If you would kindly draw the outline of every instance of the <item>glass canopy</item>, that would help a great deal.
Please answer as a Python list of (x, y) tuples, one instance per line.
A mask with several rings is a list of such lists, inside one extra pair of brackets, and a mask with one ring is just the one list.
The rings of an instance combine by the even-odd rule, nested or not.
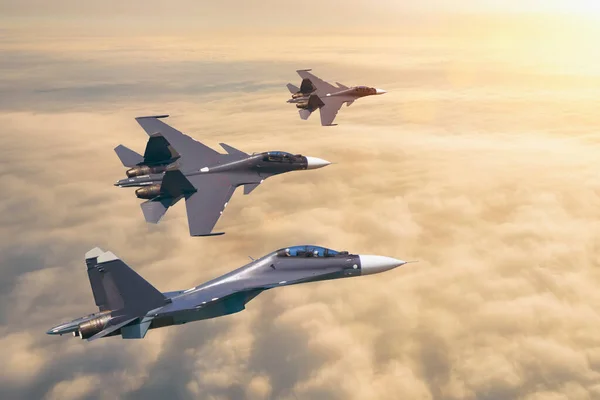
[(301, 246), (295, 246), (283, 249), (277, 251), (277, 255), (281, 257), (333, 257), (340, 253), (334, 250), (318, 246), (308, 245), (303, 245)]

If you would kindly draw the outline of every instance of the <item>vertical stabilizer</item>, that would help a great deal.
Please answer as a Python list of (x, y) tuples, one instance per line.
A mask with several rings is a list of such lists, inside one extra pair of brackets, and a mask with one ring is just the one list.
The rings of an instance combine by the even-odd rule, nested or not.
[(86, 254), (86, 263), (90, 282), (96, 303), (101, 311), (110, 310), (119, 314), (137, 316), (144, 315), (147, 311), (164, 305), (166, 300), (163, 294), (156, 289), (128, 266), (114, 254), (110, 251), (104, 252), (98, 248), (94, 248)]

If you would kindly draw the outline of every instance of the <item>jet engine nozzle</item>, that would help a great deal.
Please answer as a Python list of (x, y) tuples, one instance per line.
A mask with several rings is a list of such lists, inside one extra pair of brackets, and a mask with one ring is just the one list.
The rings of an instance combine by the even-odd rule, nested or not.
[(107, 314), (84, 322), (79, 325), (78, 334), (73, 336), (78, 336), (82, 339), (87, 339), (100, 332), (104, 329), (106, 325), (110, 320), (112, 318), (110, 314)]
[(366, 275), (378, 273), (386, 271), (400, 266), (406, 264), (406, 262), (402, 260), (396, 259), (390, 257), (374, 255), (359, 255), (360, 262), (361, 268), (361, 275)]
[(145, 165), (140, 165), (142, 166), (137, 166), (126, 171), (127, 177), (131, 178), (144, 175), (161, 173), (166, 171), (167, 167), (165, 166), (155, 166), (153, 167)]
[(152, 185), (140, 188), (135, 191), (136, 196), (141, 199), (152, 199), (160, 195), (161, 193), (161, 185), (157, 184), (153, 185)]

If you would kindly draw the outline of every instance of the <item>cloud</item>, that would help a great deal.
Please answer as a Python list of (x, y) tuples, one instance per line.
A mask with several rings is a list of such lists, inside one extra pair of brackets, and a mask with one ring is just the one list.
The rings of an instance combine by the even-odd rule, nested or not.
[[(224, 46), (218, 51), (228, 60), (222, 64), (188, 64), (189, 54), (176, 43), (167, 63), (178, 72), (165, 72), (147, 95), (172, 87), (156, 98), (139, 94), (140, 86), (130, 86), (131, 97), (112, 85), (100, 96), (91, 89), (86, 77), (99, 82), (120, 75), (119, 86), (153, 71), (138, 72), (140, 53), (151, 59), (149, 47), (130, 57), (109, 45), (100, 67), (86, 71), (86, 61), (67, 63), (56, 49), (48, 52), (60, 62), (41, 72), (62, 87), (73, 78), (63, 96), (23, 97), (19, 107), (2, 106), (0, 182), (6, 195), (0, 198), (0, 353), (8, 371), (0, 380), (1, 398), (119, 398), (300, 399), (489, 399), (594, 398), (599, 395), (598, 280), (597, 231), (600, 211), (595, 108), (580, 82), (596, 82), (592, 74), (575, 75), (559, 83), (544, 71), (531, 83), (518, 73), (519, 57), (504, 75), (510, 84), (485, 81), (494, 71), (444, 80), (460, 69), (429, 62), (437, 53), (432, 47), (423, 55), (420, 46), (404, 55), (409, 78), (389, 69), (388, 46), (378, 50), (388, 67), (379, 68), (375, 58), (350, 66), (323, 63), (324, 77), (390, 83), (388, 95), (362, 100), (340, 112), (337, 127), (323, 128), (315, 120), (303, 121), (284, 102), (286, 94), (280, 84), (294, 78), (292, 60), (269, 53), (271, 45), (258, 46), (252, 60), (273, 58), (273, 65), (254, 64)], [(142, 341), (124, 341), (114, 338), (88, 343), (74, 338), (46, 336), (45, 331), (58, 322), (94, 311), (82, 255), (95, 245), (114, 252), (162, 291), (184, 289), (224, 273), (277, 248), (300, 243), (315, 243), (341, 250), (420, 260), (415, 264), (380, 275), (291, 287), (260, 294), (241, 314), (153, 331)], [(235, 195), (218, 225), (224, 237), (189, 238), (183, 206), (174, 207), (157, 227), (144, 224), (134, 193), (111, 185), (125, 172), (111, 149), (120, 143), (141, 151), (147, 139), (132, 117), (155, 112), (173, 114), (167, 122), (213, 147), (222, 141), (249, 152), (276, 149), (322, 157), (336, 163), (326, 168), (273, 177), (249, 196)], [(216, 75), (217, 96), (209, 87), (197, 102), (175, 75), (201, 65)], [(17, 93), (28, 93), (37, 78), (28, 55), (7, 69), (24, 76), (3, 81)], [(77, 106), (84, 98), (93, 98), (99, 109)], [(306, 57), (326, 57), (306, 43)], [(431, 70), (423, 74), (417, 60), (424, 60)], [(335, 54), (357, 50), (346, 43)], [(253, 90), (239, 93), (239, 81)], [(116, 107), (107, 100), (122, 95)]]

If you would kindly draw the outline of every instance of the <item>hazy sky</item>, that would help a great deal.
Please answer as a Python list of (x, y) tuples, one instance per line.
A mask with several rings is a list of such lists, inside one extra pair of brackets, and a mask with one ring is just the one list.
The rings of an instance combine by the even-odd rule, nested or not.
[(419, 1), (377, 0), (373, 2), (358, 0), (323, 0), (316, 3), (273, 0), (263, 0), (259, 2), (239, 0), (205, 1), (184, 0), (178, 1), (148, 0), (87, 2), (73, 0), (59, 0), (50, 2), (42, 0), (28, 0), (22, 1), (0, 0), (0, 15), (6, 24), (17, 25), (24, 23), (14, 17), (26, 18), (35, 30), (49, 24), (55, 26), (63, 24), (76, 25), (107, 23), (114, 28), (146, 28), (159, 32), (165, 29), (246, 29), (261, 30), (273, 27), (289, 29), (300, 35), (310, 35), (310, 29), (323, 30), (341, 29), (349, 30), (367, 27), (377, 30), (399, 29), (401, 25), (412, 24), (435, 15), (469, 14), (540, 13), (571, 13), (588, 15), (600, 13), (600, 4), (595, 0), (523, 0), (517, 1), (489, 0), (427, 0)]
[[(0, 398), (13, 399), (312, 399), (523, 399), (595, 399), (600, 397), (600, 228), (599, 121), (600, 55), (597, 50), (598, 24), (588, 20), (499, 17), (493, 25), (488, 18), (470, 17), (442, 25), (403, 24), (399, 33), (371, 30), (368, 36), (340, 30), (329, 34), (302, 31), (303, 18), (311, 14), (308, 5), (291, 7), (272, 2), (274, 16), (239, 3), (232, 21), (244, 22), (245, 35), (222, 28), (224, 8), (235, 2), (213, 2), (184, 9), (210, 26), (210, 34), (181, 32), (166, 34), (156, 22), (163, 15), (181, 15), (183, 7), (123, 2), (86, 7), (90, 16), (120, 14), (119, 27), (138, 8), (148, 15), (135, 20), (142, 28), (125, 36), (117, 33), (109, 17), (90, 27), (78, 9), (75, 3), (39, 3), (21, 2), (10, 5), (12, 14), (28, 15), (0, 29), (0, 186), (0, 360)], [(242, 313), (207, 321), (150, 331), (142, 342), (111, 338), (88, 343), (72, 337), (49, 337), (44, 331), (58, 323), (95, 311), (83, 257), (95, 245), (116, 253), (161, 291), (184, 289), (227, 272), (277, 248), (302, 243), (421, 261), (385, 274), (291, 287), (260, 294)], [(134, 192), (112, 186), (125, 172), (112, 150), (119, 142), (141, 152), (148, 138), (132, 118), (155, 113), (171, 113), (166, 122), (213, 147), (222, 141), (248, 152), (275, 149), (325, 158), (336, 163), (324, 169), (272, 178), (248, 196), (236, 193), (216, 228), (228, 234), (212, 238), (189, 238), (184, 206), (178, 204), (157, 227), (145, 224)], [(316, 118), (303, 122), (287, 103), (286, 82), (299, 83), (295, 69), (311, 68), (326, 80), (385, 88), (388, 94), (360, 100), (339, 112), (336, 127), (321, 127)], [(403, 14), (401, 3), (389, 1), (378, 8), (355, 2), (321, 2), (337, 23), (382, 16), (390, 27)], [(301, 34), (267, 35), (253, 30), (287, 14)], [(51, 33), (31, 18), (41, 16), (62, 29)]]

